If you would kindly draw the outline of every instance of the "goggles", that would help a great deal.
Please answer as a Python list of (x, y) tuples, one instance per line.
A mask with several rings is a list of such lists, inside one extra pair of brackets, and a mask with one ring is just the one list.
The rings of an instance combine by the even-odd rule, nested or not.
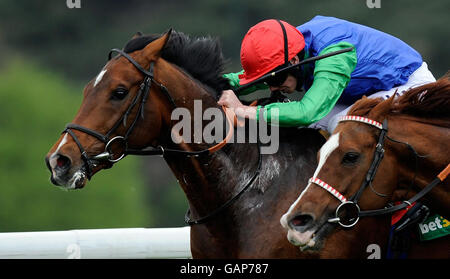
[(282, 85), (286, 80), (289, 72), (285, 71), (280, 73), (275, 73), (275, 74), (269, 77), (265, 80), (265, 83), (269, 86), (278, 87)]

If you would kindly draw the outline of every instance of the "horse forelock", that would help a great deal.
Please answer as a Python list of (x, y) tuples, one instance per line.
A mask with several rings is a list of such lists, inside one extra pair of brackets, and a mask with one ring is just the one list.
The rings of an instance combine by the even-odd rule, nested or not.
[[(217, 100), (222, 90), (230, 88), (229, 82), (223, 75), (225, 60), (223, 56), (219, 39), (210, 37), (193, 38), (181, 32), (172, 31), (169, 40), (163, 49), (161, 55), (163, 59), (178, 66), (193, 78), (212, 90), (207, 91)], [(162, 35), (157, 34), (138, 36), (132, 39), (125, 45), (124, 50), (128, 54), (142, 49), (150, 43)]]

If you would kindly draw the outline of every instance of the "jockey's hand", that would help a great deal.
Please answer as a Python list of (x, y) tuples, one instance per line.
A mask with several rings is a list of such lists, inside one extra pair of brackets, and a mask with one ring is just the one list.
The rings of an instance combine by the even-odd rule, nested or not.
[(218, 102), (219, 105), (222, 105), (228, 108), (234, 109), (245, 106), (240, 102), (240, 101), (232, 90), (224, 90)]
[(256, 107), (247, 106), (243, 105), (235, 94), (232, 90), (224, 90), (218, 102), (218, 104), (226, 107), (232, 109), (237, 116), (243, 118), (256, 119)]

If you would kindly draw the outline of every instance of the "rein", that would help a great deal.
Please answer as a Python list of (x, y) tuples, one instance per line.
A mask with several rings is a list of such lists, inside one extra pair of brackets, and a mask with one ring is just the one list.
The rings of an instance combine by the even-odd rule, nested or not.
[[(396, 143), (402, 143), (387, 136), (388, 128), (388, 123), (386, 118), (382, 124), (376, 121), (364, 117), (356, 116), (343, 116), (339, 122), (346, 121), (354, 121), (367, 124), (381, 130), (376, 147), (374, 157), (370, 167), (361, 186), (355, 195), (348, 199), (333, 187), (316, 177), (310, 178), (309, 182), (326, 190), (342, 203), (337, 207), (334, 218), (330, 218), (328, 222), (333, 223), (337, 223), (343, 227), (347, 228), (352, 227), (358, 222), (360, 217), (384, 215), (392, 213), (410, 206), (429, 192), (437, 185), (446, 179), (450, 172), (450, 164), (447, 165), (444, 170), (439, 173), (436, 178), (418, 193), (410, 199), (404, 201), (400, 204), (395, 206), (391, 206), (381, 209), (361, 211), (358, 202), (365, 189), (371, 184), (375, 177), (379, 165), (384, 155), (384, 143), (386, 138)], [(415, 155), (418, 153), (408, 144), (406, 145), (413, 150)]]
[[(131, 63), (144, 75), (144, 79), (140, 85), (139, 92), (134, 98), (124, 114), (105, 135), (89, 128), (73, 123), (68, 124), (63, 132), (70, 134), (79, 148), (82, 158), (86, 166), (87, 178), (91, 180), (93, 169), (98, 162), (105, 161), (109, 162), (111, 166), (121, 160), (127, 155), (141, 155), (145, 156), (173, 154), (198, 157), (204, 155), (211, 155), (225, 146), (232, 137), (234, 124), (232, 120), (238, 120), (225, 106), (221, 106), (225, 114), (230, 128), (226, 136), (222, 141), (215, 145), (206, 149), (198, 151), (188, 151), (176, 149), (164, 148), (161, 146), (144, 149), (134, 149), (128, 148), (128, 139), (134, 128), (139, 118), (144, 118), (144, 110), (145, 104), (149, 96), (152, 84), (158, 85), (174, 108), (178, 107), (165, 86), (155, 80), (153, 72), (154, 62), (151, 62), (149, 69), (145, 69), (125, 52), (119, 49), (112, 49), (108, 55), (109, 61), (113, 52), (117, 52), (119, 55), (124, 57)], [(206, 216), (193, 221), (189, 216), (191, 211), (188, 209), (185, 216), (185, 222), (190, 225), (199, 224), (204, 223), (232, 204), (235, 201), (249, 188), (256, 179), (261, 171), (262, 157), (259, 140), (258, 143), (258, 158), (257, 169), (253, 176), (245, 186), (233, 197), (221, 206)], [(100, 154), (90, 157), (73, 131), (77, 130), (94, 137), (105, 144), (105, 150)], [(111, 139), (111, 136), (118, 128), (122, 123), (126, 127), (127, 118), (138, 102), (140, 102), (136, 116), (124, 136), (116, 136)], [(122, 144), (124, 151), (120, 154), (114, 154), (111, 147), (114, 142), (118, 142)]]
[(196, 225), (205, 223), (210, 219), (227, 208), (243, 194), (253, 183), (256, 179), (260, 173), (262, 164), (262, 156), (260, 148), (260, 144), (258, 140), (257, 146), (258, 144), (258, 158), (257, 169), (253, 176), (245, 186), (234, 196), (226, 202), (216, 209), (207, 215), (203, 217), (201, 217), (195, 220), (191, 219), (190, 214), (190, 210), (189, 207), (185, 215), (185, 223), (189, 225)]

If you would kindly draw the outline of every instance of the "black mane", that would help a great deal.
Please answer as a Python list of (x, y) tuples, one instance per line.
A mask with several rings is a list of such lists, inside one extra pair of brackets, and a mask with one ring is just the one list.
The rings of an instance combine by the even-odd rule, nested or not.
[[(229, 82), (223, 75), (225, 60), (222, 53), (221, 46), (218, 39), (209, 37), (193, 38), (181, 32), (172, 31), (169, 40), (163, 49), (161, 54), (162, 58), (178, 66), (187, 72), (191, 76), (214, 90), (212, 93), (217, 100), (220, 95), (222, 90), (230, 88)], [(132, 39), (125, 45), (124, 50), (127, 54), (142, 49), (151, 42), (161, 36), (160, 34), (154, 34), (152, 35), (145, 35)]]

